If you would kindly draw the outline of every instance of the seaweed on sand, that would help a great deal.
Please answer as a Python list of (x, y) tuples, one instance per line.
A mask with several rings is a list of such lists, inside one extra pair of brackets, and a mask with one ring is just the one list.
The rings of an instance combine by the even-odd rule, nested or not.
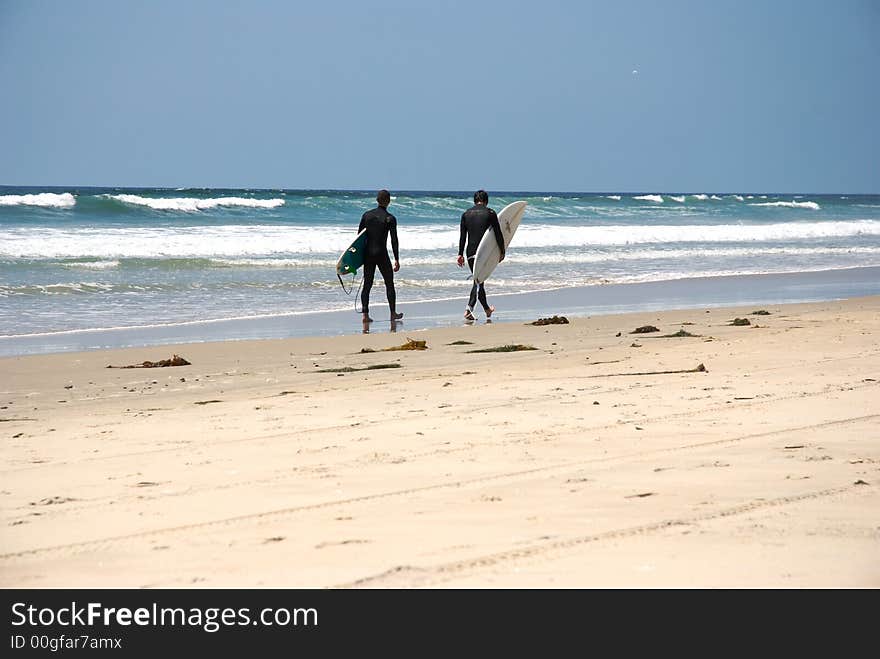
[(397, 363), (391, 363), (389, 364), (378, 364), (365, 366), (360, 368), (348, 366), (337, 368), (320, 369), (315, 372), (324, 373), (345, 373), (369, 370), (396, 368), (401, 368), (401, 365)]
[(469, 353), (479, 353), (502, 352), (508, 352), (527, 351), (538, 350), (535, 347), (521, 344), (508, 344), (506, 345), (489, 348), (476, 349), (467, 351)]
[(547, 318), (540, 318), (537, 320), (527, 324), (529, 325), (540, 326), (555, 324), (569, 324), (567, 317), (555, 315)]
[(406, 343), (399, 346), (390, 347), (377, 350), (369, 348), (365, 348), (361, 349), (360, 353), (369, 353), (383, 351), (421, 350), (427, 350), (427, 342), (424, 340), (418, 340), (408, 339)]

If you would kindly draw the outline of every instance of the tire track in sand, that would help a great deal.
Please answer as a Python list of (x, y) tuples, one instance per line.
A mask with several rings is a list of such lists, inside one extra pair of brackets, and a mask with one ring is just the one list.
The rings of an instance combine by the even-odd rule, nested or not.
[(559, 540), (533, 544), (529, 546), (426, 567), (408, 566), (397, 566), (381, 573), (351, 582), (332, 586), (334, 588), (431, 587), (441, 583), (485, 569), (490, 569), (506, 563), (534, 559), (555, 553), (565, 553), (592, 543), (654, 533), (676, 526), (691, 525), (700, 522), (736, 516), (763, 509), (799, 503), (803, 501), (833, 496), (853, 491), (858, 485), (843, 486), (766, 500), (760, 499), (710, 512), (664, 520), (636, 526), (617, 529)]
[(637, 458), (649, 455), (700, 449), (708, 446), (728, 444), (782, 434), (864, 421), (880, 417), (880, 413), (864, 416), (841, 419), (815, 424), (735, 437), (638, 452), (626, 455), (570, 461), (526, 469), (455, 480), (387, 492), (381, 492), (353, 497), (240, 515), (219, 519), (148, 530), (103, 538), (21, 550), (0, 555), (0, 561), (45, 554), (56, 555), (70, 555), (85, 552), (105, 549), (124, 542), (187, 531), (233, 526), (237, 524), (276, 518), (298, 513), (446, 489), (466, 487), (506, 479), (514, 479), (536, 474), (576, 468), (585, 464)]

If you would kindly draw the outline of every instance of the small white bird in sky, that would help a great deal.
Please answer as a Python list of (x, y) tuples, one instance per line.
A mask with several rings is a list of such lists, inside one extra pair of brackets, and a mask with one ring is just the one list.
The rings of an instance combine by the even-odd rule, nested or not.
[(636, 75), (640, 72), (636, 69), (634, 69), (633, 71), (632, 69), (632, 74), (635, 75)]

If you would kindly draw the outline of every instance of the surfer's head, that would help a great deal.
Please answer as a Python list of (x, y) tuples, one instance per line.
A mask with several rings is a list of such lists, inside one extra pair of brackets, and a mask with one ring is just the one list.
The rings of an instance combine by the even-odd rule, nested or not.
[(376, 199), (379, 206), (386, 207), (390, 204), (391, 198), (389, 191), (385, 189), (382, 189), (378, 191)]
[(474, 203), (479, 204), (487, 204), (489, 197), (486, 191), (481, 189), (474, 193)]

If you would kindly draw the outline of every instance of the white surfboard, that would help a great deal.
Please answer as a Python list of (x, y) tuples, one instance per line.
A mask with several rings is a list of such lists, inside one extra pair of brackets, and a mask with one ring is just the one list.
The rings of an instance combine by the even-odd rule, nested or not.
[[(494, 230), (490, 228), (483, 236), (475, 254), (473, 268), (473, 280), (479, 284), (486, 281), (499, 263), (500, 251), (494, 234)], [(499, 222), (506, 251), (520, 223), (527, 205), (527, 201), (516, 201), (504, 207), (498, 215)]]

